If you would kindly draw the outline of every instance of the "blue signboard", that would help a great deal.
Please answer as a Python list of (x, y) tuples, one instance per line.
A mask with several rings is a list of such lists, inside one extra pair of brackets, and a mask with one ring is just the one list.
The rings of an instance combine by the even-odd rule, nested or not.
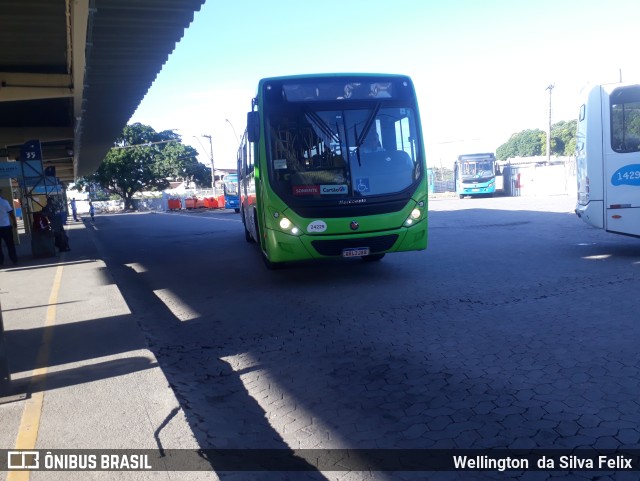
[(21, 166), (19, 162), (0, 162), (0, 178), (20, 178), (22, 175), (21, 170)]

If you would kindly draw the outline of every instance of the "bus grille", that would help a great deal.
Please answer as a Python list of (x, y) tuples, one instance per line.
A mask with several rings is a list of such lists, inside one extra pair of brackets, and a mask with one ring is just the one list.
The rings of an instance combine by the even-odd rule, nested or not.
[(398, 238), (398, 234), (389, 235), (356, 239), (318, 240), (312, 241), (312, 245), (319, 254), (327, 256), (337, 256), (341, 255), (343, 249), (348, 248), (369, 247), (371, 253), (382, 252), (391, 248)]

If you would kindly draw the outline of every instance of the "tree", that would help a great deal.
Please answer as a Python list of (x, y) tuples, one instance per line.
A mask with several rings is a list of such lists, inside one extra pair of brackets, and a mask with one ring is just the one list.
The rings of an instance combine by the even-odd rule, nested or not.
[[(166, 135), (162, 137), (150, 127), (137, 123), (125, 127), (122, 134), (116, 141), (116, 145), (110, 150), (98, 169), (92, 176), (90, 180), (101, 185), (106, 190), (121, 197), (125, 205), (125, 209), (132, 208), (132, 195), (145, 190), (161, 190), (167, 188), (169, 184), (162, 165), (158, 160), (161, 156), (160, 142), (167, 142), (172, 139)], [(171, 137), (175, 136), (175, 140), (180, 138), (171, 131)]]
[(181, 143), (170, 143), (166, 144), (162, 151), (163, 157), (157, 161), (160, 164), (159, 169), (164, 171), (169, 178), (178, 181), (183, 181), (188, 184), (193, 183), (198, 187), (211, 187), (211, 169), (197, 161), (197, 150), (190, 146), (187, 146)]
[(546, 142), (546, 136), (544, 132), (539, 129), (532, 130), (530, 129), (512, 135), (510, 139), (496, 150), (496, 157), (500, 160), (505, 160), (514, 157), (520, 157), (537, 156), (542, 154), (543, 148)]
[(169, 179), (194, 182), (198, 185), (211, 185), (211, 174), (208, 168), (196, 160), (197, 151), (193, 148), (182, 144), (180, 136), (172, 131), (156, 132), (152, 127), (138, 123), (126, 126), (126, 127), (95, 173), (77, 182), (80, 188), (89, 184), (98, 184), (105, 190), (122, 198), (126, 209), (132, 208), (132, 198), (137, 192), (165, 190), (169, 185)]
[(559, 155), (568, 156), (574, 155), (576, 146), (577, 119), (569, 121), (561, 121), (552, 125), (551, 133), (552, 145), (551, 153)]
[[(504, 160), (515, 157), (525, 157), (546, 155), (546, 133), (539, 129), (532, 130), (530, 129), (512, 135), (508, 141), (500, 146), (496, 150), (496, 157), (500, 160)], [(576, 145), (577, 120), (570, 121), (561, 121), (552, 125), (551, 132), (551, 153), (556, 155), (569, 156), (574, 154)]]

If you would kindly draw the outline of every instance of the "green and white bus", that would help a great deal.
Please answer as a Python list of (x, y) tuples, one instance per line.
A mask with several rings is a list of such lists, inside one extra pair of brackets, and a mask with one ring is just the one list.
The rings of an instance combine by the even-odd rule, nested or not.
[(274, 268), (291, 261), (337, 257), (361, 257), (368, 261), (380, 260), (388, 252), (423, 250), (427, 244), (427, 175), (422, 132), (415, 91), (408, 76), (373, 74), (320, 74), (261, 79), (247, 119), (247, 125), (238, 154), (238, 171), (241, 213), (247, 242), (258, 242), (267, 267)]

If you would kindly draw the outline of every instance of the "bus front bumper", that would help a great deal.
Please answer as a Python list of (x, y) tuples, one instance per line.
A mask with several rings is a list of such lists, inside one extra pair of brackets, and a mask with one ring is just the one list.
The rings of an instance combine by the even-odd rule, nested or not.
[(495, 184), (490, 185), (492, 186), (467, 188), (463, 188), (460, 194), (465, 195), (476, 195), (491, 194), (495, 192)]
[(426, 249), (427, 243), (427, 223), (426, 219), (412, 226), (365, 234), (310, 235), (304, 234), (296, 236), (272, 229), (267, 229), (266, 241), (270, 262), (282, 262), (315, 259), (344, 257), (345, 249), (362, 248), (369, 248), (370, 254), (405, 251), (422, 250)]

